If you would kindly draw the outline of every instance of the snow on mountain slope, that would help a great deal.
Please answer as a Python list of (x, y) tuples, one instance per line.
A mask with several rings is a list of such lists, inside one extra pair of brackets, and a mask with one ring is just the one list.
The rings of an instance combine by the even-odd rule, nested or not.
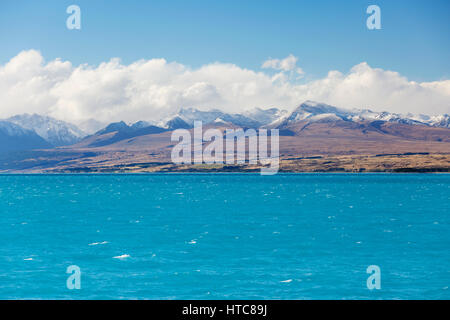
[(182, 128), (186, 128), (186, 124), (189, 127), (193, 127), (195, 121), (202, 121), (203, 124), (207, 124), (212, 123), (217, 119), (221, 119), (226, 122), (229, 122), (235, 125), (243, 127), (249, 127), (256, 128), (262, 125), (261, 123), (244, 115), (240, 114), (231, 114), (225, 113), (219, 110), (213, 109), (209, 111), (203, 111), (192, 108), (182, 108), (177, 114), (161, 122), (160, 125), (161, 126), (172, 129)]
[(347, 109), (312, 101), (305, 101), (290, 113), (288, 111), (275, 108), (266, 109), (256, 108), (252, 110), (246, 111), (241, 114), (229, 114), (216, 109), (208, 111), (203, 111), (192, 108), (182, 108), (178, 113), (160, 121), (158, 126), (173, 130), (180, 128), (192, 128), (195, 121), (201, 121), (205, 124), (213, 123), (217, 119), (242, 127), (259, 128), (274, 128), (287, 125), (301, 121), (316, 122), (316, 121), (323, 122), (337, 121), (341, 120), (354, 122), (365, 121), (381, 121), (415, 125), (423, 125), (450, 128), (450, 119), (449, 115), (432, 116), (417, 115), (403, 115), (395, 113), (385, 112), (375, 112), (368, 109)]
[(130, 124), (130, 127), (134, 129), (140, 129), (148, 127), (154, 125), (152, 122), (144, 121), (137, 121), (137, 122)]
[(430, 126), (450, 128), (450, 118), (448, 114), (436, 116), (414, 115), (411, 114), (403, 115), (395, 113), (385, 112), (376, 112), (366, 109), (345, 109), (321, 103), (310, 101), (306, 101), (298, 107), (285, 119), (278, 124), (281, 125), (286, 125), (301, 121), (307, 121), (311, 122), (318, 121), (327, 121), (340, 120), (356, 122), (361, 121), (377, 121), (392, 122), (404, 124), (419, 125), (426, 125)]
[(25, 129), (18, 125), (8, 121), (0, 120), (0, 152), (7, 152), (19, 150), (27, 150), (43, 148), (48, 148), (52, 146), (41, 137), (32, 130)]
[(38, 135), (54, 146), (61, 146), (74, 144), (87, 135), (76, 126), (72, 124), (46, 116), (36, 115), (24, 114), (14, 116), (5, 120), (17, 124), (23, 128), (35, 131)]
[(305, 120), (316, 121), (322, 120), (324, 117), (319, 115), (326, 115), (330, 116), (333, 115), (332, 117), (337, 120), (345, 120), (352, 116), (351, 111), (324, 104), (311, 101), (306, 101), (298, 107), (286, 118), (285, 123), (291, 123)]
[(287, 110), (283, 110), (276, 108), (272, 108), (264, 110), (264, 109), (259, 108), (255, 108), (255, 109), (244, 112), (244, 115), (251, 119), (252, 119), (258, 122), (262, 125), (267, 125), (274, 122), (280, 120), (278, 119), (284, 118), (289, 114)]
[(450, 115), (446, 114), (442, 114), (444, 115), (433, 116), (432, 115), (428, 121), (428, 122), (430, 125), (440, 127), (450, 128)]
[[(91, 133), (102, 134), (115, 131), (119, 132), (114, 139), (150, 134), (181, 128), (186, 129), (192, 128), (195, 121), (202, 121), (204, 125), (215, 123), (229, 124), (244, 128), (281, 128), (300, 121), (313, 122), (324, 122), (345, 121), (349, 122), (376, 121), (414, 125), (422, 125), (436, 127), (450, 128), (450, 118), (448, 114), (433, 116), (408, 114), (404, 115), (387, 112), (375, 112), (368, 109), (348, 109), (340, 108), (326, 104), (312, 101), (305, 101), (290, 113), (276, 108), (265, 109), (257, 108), (238, 114), (231, 114), (215, 109), (208, 111), (203, 111), (192, 108), (180, 109), (178, 113), (164, 119), (157, 123), (149, 121), (139, 121), (129, 125), (124, 122), (111, 123), (106, 127), (96, 120), (89, 120), (85, 123)], [(53, 146), (65, 146), (77, 143), (87, 135), (75, 125), (46, 116), (24, 114), (5, 119), (9, 123), (17, 124), (16, 128), (10, 125), (3, 124), (3, 131), (5, 135), (20, 135), (21, 130), (31, 130)], [(104, 128), (98, 131), (100, 124)], [(98, 130), (92, 131), (96, 126)]]

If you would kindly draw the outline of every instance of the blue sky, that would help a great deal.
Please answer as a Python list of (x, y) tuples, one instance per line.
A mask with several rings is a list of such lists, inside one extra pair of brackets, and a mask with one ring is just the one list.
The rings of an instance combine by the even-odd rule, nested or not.
[[(329, 70), (347, 71), (353, 66), (366, 60), (370, 66), (397, 71), (411, 80), (424, 81), (448, 79), (450, 75), (450, 26), (449, 22), (450, 0), (418, 1), (359, 1), (355, 0), (339, 1), (258, 1), (254, 0), (200, 1), (102, 1), (98, 0), (46, 1), (16, 1), (2, 0), (0, 4), (0, 63), (4, 64), (21, 50), (36, 49), (41, 51), (47, 61), (59, 57), (76, 65), (83, 63), (96, 64), (114, 57), (120, 57), (125, 65), (139, 59), (163, 58), (194, 67), (217, 61), (236, 64), (243, 68), (258, 70), (267, 58), (283, 58), (290, 54), (299, 57), (298, 65), (306, 72), (305, 80), (324, 77)], [(67, 18), (66, 7), (74, 3), (81, 7), (82, 27), (80, 31), (68, 30), (64, 24)], [(377, 4), (381, 9), (382, 30), (369, 31), (366, 27), (366, 7), (371, 4)]]

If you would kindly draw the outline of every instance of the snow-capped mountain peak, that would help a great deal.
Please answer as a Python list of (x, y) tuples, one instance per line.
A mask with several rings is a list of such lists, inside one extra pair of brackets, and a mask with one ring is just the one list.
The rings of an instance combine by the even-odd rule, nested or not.
[(36, 131), (26, 129), (12, 122), (0, 120), (0, 153), (14, 151), (19, 150), (23, 150), (43, 148), (48, 148), (52, 146), (35, 132)]
[(441, 127), (450, 128), (450, 115), (446, 114), (442, 114), (444, 115), (433, 116), (432, 115), (428, 121), (432, 126), (436, 126)]
[(273, 128), (301, 121), (315, 122), (318, 121), (350, 121), (354, 122), (363, 121), (380, 121), (433, 126), (450, 128), (450, 119), (449, 115), (430, 116), (409, 114), (405, 115), (383, 111), (384, 112), (378, 112), (367, 109), (347, 109), (309, 100), (299, 105), (296, 109), (290, 113), (284, 110), (273, 108), (266, 109), (256, 108), (246, 111), (241, 114), (232, 113), (228, 113), (215, 109), (208, 111), (203, 111), (192, 108), (181, 108), (178, 113), (160, 121), (158, 125), (167, 129), (188, 128), (192, 128), (195, 121), (201, 121), (205, 124), (214, 123), (218, 118), (223, 122), (230, 123), (242, 127), (246, 127), (257, 128), (261, 127), (268, 128)]
[(350, 111), (326, 104), (312, 101), (306, 101), (295, 109), (288, 118), (288, 121), (298, 121), (303, 120), (324, 114), (332, 114), (341, 119), (345, 119), (353, 113)]
[(43, 116), (35, 114), (24, 114), (20, 115), (17, 115), (7, 119), (6, 120), (26, 129), (32, 130), (44, 139), (54, 146), (70, 145), (77, 142), (86, 135), (84, 132), (74, 125), (48, 116)]
[(450, 118), (447, 114), (436, 116), (417, 115), (409, 114), (404, 115), (396, 113), (391, 113), (386, 111), (378, 112), (372, 111), (369, 109), (346, 109), (337, 107), (322, 103), (311, 101), (305, 101), (290, 114), (281, 124), (285, 125), (301, 121), (307, 121), (311, 122), (318, 121), (331, 121), (335, 120), (354, 121), (374, 121), (378, 120), (388, 122), (393, 122), (407, 124), (425, 125), (432, 126), (450, 128)]
[(6, 134), (10, 136), (24, 136), (30, 133), (30, 130), (24, 128), (10, 121), (0, 120), (0, 130)]
[(277, 121), (281, 118), (285, 118), (288, 114), (288, 110), (283, 110), (276, 108), (263, 109), (259, 108), (255, 108), (253, 109), (245, 112), (244, 115), (254, 120), (259, 122), (262, 126), (267, 125), (273, 123)]
[(213, 109), (209, 111), (203, 111), (192, 108), (182, 108), (178, 113), (160, 122), (160, 125), (166, 128), (173, 129), (191, 127), (193, 127), (195, 121), (202, 121), (203, 124), (208, 124), (213, 123), (217, 119), (221, 119), (222, 121), (231, 123), (238, 126), (245, 127), (259, 127), (261, 124), (257, 121), (251, 118), (241, 114), (232, 114), (226, 113), (216, 109)]
[(155, 125), (154, 124), (153, 122), (145, 121), (137, 121), (137, 122), (130, 124), (130, 127), (134, 129), (142, 129), (151, 126)]
[(230, 125), (230, 122), (228, 122), (220, 118), (217, 118), (214, 120), (214, 124), (221, 124)]

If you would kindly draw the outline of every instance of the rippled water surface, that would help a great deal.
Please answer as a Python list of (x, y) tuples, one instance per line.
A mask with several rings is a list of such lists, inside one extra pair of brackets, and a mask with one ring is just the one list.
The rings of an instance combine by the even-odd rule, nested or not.
[[(450, 299), (450, 175), (334, 174), (280, 174), (273, 176), (242, 174), (159, 174), (151, 175), (0, 175), (0, 299), (330, 299)], [(81, 290), (68, 290), (66, 268), (75, 264), (81, 268)], [(381, 270), (381, 290), (367, 290), (368, 265), (378, 265)]]

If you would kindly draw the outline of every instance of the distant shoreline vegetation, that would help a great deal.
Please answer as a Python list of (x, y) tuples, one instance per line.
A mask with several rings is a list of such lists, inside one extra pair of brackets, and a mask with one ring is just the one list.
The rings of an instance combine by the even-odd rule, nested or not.
[[(450, 173), (450, 155), (426, 154), (413, 154), (409, 155), (374, 155), (370, 156), (308, 157), (297, 159), (280, 159), (278, 174), (299, 173), (420, 173)], [(137, 163), (103, 167), (75, 167), (62, 169), (28, 170), (4, 170), (0, 172), (4, 174), (147, 174), (182, 173), (190, 174), (231, 173), (260, 174), (261, 165), (252, 165), (248, 164), (238, 165), (214, 164), (176, 164), (169, 162), (159, 162), (157, 163)]]

